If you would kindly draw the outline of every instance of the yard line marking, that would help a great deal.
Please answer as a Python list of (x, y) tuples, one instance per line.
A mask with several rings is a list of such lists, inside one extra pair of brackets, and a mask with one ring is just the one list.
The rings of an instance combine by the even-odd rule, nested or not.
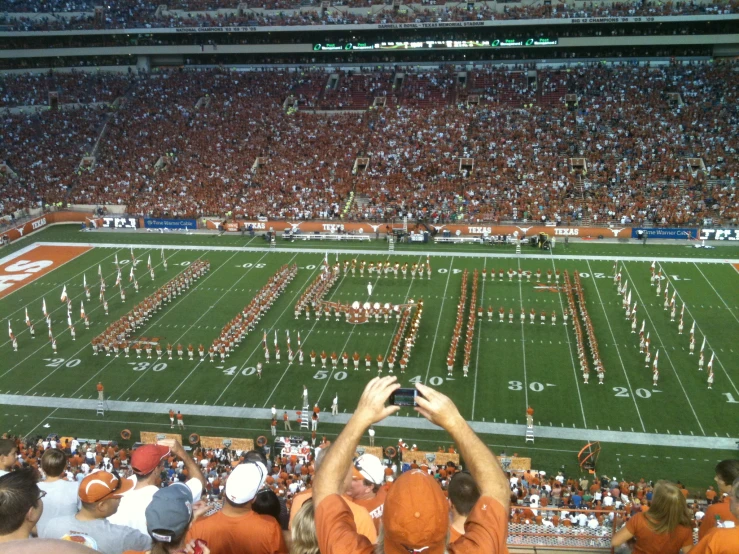
[[(475, 363), (475, 372), (473, 390), (472, 410), (471, 415), (471, 419), (474, 420), (475, 415), (477, 382), (479, 362), (480, 346), (482, 339), (482, 333), (484, 325), (484, 319), (480, 317), (480, 327), (478, 333), (476, 358)], [(486, 279), (484, 277), (482, 281), (480, 304), (484, 309), (484, 299)], [(485, 273), (487, 260), (485, 257), (483, 268), (483, 274)], [(476, 307), (471, 307), (471, 309), (476, 309)]]
[[(80, 390), (104, 370), (111, 363), (115, 360), (114, 356), (105, 366), (97, 372), (81, 386), (75, 391), (71, 394), (73, 395), (77, 394)], [(34, 389), (49, 377), (51, 376), (63, 366), (59, 366), (46, 376), (37, 383), (29, 391)], [(89, 345), (85, 345), (76, 352), (71, 358), (75, 358)], [(103, 306), (99, 305), (91, 311), (93, 312), (101, 308)], [(157, 267), (163, 263), (160, 262), (153, 265), (153, 267)], [(114, 298), (119, 292), (113, 295)]]
[[(116, 253), (114, 253), (93, 264), (81, 272), (64, 282), (67, 283), (77, 279), (82, 274), (93, 269), (96, 265), (101, 264), (106, 260), (112, 257)], [(49, 293), (48, 291), (32, 300), (27, 301), (24, 307), (14, 311), (9, 314), (11, 316), (21, 312), (28, 306), (33, 303), (35, 304), (37, 301)], [(56, 267), (54, 270), (40, 278), (36, 283), (41, 283), (44, 278), (48, 276), (53, 275), (54, 271), (74, 260), (70, 260)], [(66, 307), (65, 303), (48, 312), (50, 315), (59, 310)], [(25, 327), (15, 335), (17, 337), (27, 331), (28, 327)], [(69, 297), (73, 300), (84, 295), (84, 288), (81, 294)], [(0, 343), (0, 348), (11, 342), (9, 339), (4, 342)], [(18, 321), (25, 321), (25, 318), (18, 318)], [(114, 272), (109, 275), (113, 275), (117, 272)], [(89, 251), (94, 253), (94, 249)]]
[[(523, 370), (524, 378), (524, 387), (525, 405), (524, 409), (528, 409), (529, 405), (528, 400), (528, 386), (525, 347), (526, 342), (525, 335), (525, 320), (520, 320), (519, 317), (521, 327), (522, 343)], [(518, 279), (519, 291), (519, 302), (521, 310), (523, 310), (523, 295), (521, 278)], [(519, 271), (521, 271), (521, 266), (520, 259), (517, 259), (518, 267)]]
[[(37, 354), (42, 350), (50, 346), (48, 339), (41, 341), (41, 346), (15, 365), (0, 375), (0, 379), (28, 360), (28, 359)], [(32, 390), (47, 378), (54, 374), (60, 368), (56, 368), (50, 373), (35, 385), (28, 391)], [(66, 325), (55, 337), (60, 337), (70, 330)], [(91, 309), (86, 313), (91, 314), (103, 307), (103, 305), (99, 303), (96, 307)], [(85, 345), (69, 358), (75, 358), (88, 345)], [(111, 299), (120, 295), (120, 290), (115, 287), (111, 287), (118, 290), (111, 295)], [(43, 337), (45, 336), (42, 329), (40, 336)]]
[[(321, 263), (317, 263), (314, 270), (311, 270), (308, 278), (303, 282), (303, 286), (296, 291), (291, 300), (283, 310), (275, 321), (279, 322), (290, 307), (294, 307), (294, 303), (297, 296), (305, 290), (314, 274), (321, 269)], [(247, 365), (256, 352), (262, 347), (262, 342), (259, 340), (254, 348), (242, 365), (240, 369), (236, 372), (232, 378), (214, 402), (217, 405), (219, 401), (237, 377), (247, 366)], [(268, 334), (272, 332), (275, 327), (270, 327), (267, 331)], [(289, 361), (285, 371), (290, 368), (291, 363)], [(307, 335), (302, 341), (301, 344), (305, 343), (305, 339), (309, 337)], [(297, 357), (297, 354), (294, 358), (294, 361)]]
[(438, 319), (436, 329), (432, 343), (432, 347), (429, 359), (426, 375), (424, 379), (424, 384), (427, 384), (430, 370), (433, 360), (433, 355), (435, 348), (439, 327), (442, 317), (443, 309), (446, 298), (447, 291), (451, 275), (452, 275), (452, 267), (455, 256), (451, 257), (450, 265), (447, 272), (447, 279), (443, 293), (441, 306), (439, 310)]
[[(295, 364), (295, 359), (291, 364), (289, 361), (283, 373), (270, 394), (265, 401), (263, 408), (266, 408), (270, 400), (285, 377), (291, 366)], [(304, 345), (320, 321), (320, 314), (316, 317), (315, 311), (314, 313), (313, 324), (303, 340), (302, 338), (302, 342)], [(342, 276), (329, 297), (329, 301), (334, 297), (347, 276), (346, 274), (342, 274)], [(321, 266), (317, 263), (317, 267)]]
[[(714, 352), (716, 360), (736, 393), (739, 394), (739, 390), (731, 378), (725, 367), (716, 353), (716, 349), (711, 346), (707, 337), (698, 324), (696, 319), (692, 314), (687, 303), (685, 305), (689, 316), (695, 321), (698, 332), (706, 338), (706, 346)], [(673, 291), (675, 292), (679, 300), (684, 303), (683, 299), (679, 292), (667, 273), (663, 272), (667, 280), (672, 286)], [(660, 263), (660, 270), (664, 269)]]
[[(668, 349), (663, 348), (664, 354), (666, 357), (673, 370), (686, 399), (703, 435), (706, 434), (689, 397), (684, 387), (681, 379), (671, 359)], [(626, 264), (621, 264), (628, 277), (632, 285), (632, 288), (636, 294), (640, 303), (644, 303), (635, 282), (631, 275)], [(644, 311), (654, 330), (658, 341), (664, 345), (659, 332), (647, 308), (645, 307)]]
[(737, 317), (723, 298), (718, 292), (711, 282), (697, 264), (693, 264), (696, 268), (701, 274), (720, 300), (738, 323), (739, 323), (739, 319)]
[[(577, 373), (577, 369), (572, 349), (572, 344), (570, 340), (569, 329), (569, 325), (564, 325), (568, 348), (570, 354), (574, 377), (575, 377), (576, 386), (582, 414), (584, 427), (587, 428), (586, 415), (585, 417), (584, 407), (579, 386), (579, 381)], [(557, 294), (561, 309), (561, 314), (564, 314), (565, 308), (561, 292), (558, 285)], [(551, 258), (553, 269), (556, 275), (556, 265), (554, 256), (552, 252)], [(575, 318), (575, 313), (570, 316)]]
[(636, 397), (633, 391), (625, 366), (624, 362), (621, 356), (616, 337), (614, 333), (597, 284), (597, 280), (595, 277), (589, 261), (587, 261), (589, 272), (593, 280), (594, 286), (596, 291), (609, 329), (618, 355), (631, 397), (634, 403), (643, 431), (646, 432), (646, 430), (638, 405), (636, 401)]
[[(339, 367), (338, 364), (332, 368), (326, 380), (326, 382), (316, 402), (319, 403), (334, 373), (335, 369)], [(341, 350), (343, 352), (357, 326), (354, 325), (349, 334)], [(378, 276), (373, 287), (376, 288), (378, 283), (382, 277), (382, 273), (378, 273)], [(389, 261), (390, 257), (388, 254), (385, 259)], [(411, 278), (411, 284), (415, 279)], [(369, 302), (369, 296), (367, 300)], [(377, 333), (374, 334), (377, 335)]]
[[(219, 302), (245, 277), (256, 267), (267, 254), (265, 252), (256, 263), (239, 277), (210, 307), (176, 340), (178, 341), (194, 327), (196, 323), (206, 315)], [(166, 403), (172, 396), (189, 378), (205, 360), (205, 356), (202, 359), (198, 361), (194, 367), (165, 400)], [(236, 254), (235, 252), (230, 258), (219, 267), (226, 267), (226, 265)], [(292, 255), (294, 256), (288, 261), (288, 265), (292, 262), (296, 255)], [(147, 369), (144, 373), (149, 370)]]

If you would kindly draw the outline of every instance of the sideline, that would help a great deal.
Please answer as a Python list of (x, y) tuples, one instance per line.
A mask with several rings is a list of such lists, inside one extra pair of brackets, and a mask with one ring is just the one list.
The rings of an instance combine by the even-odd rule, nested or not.
[[(738, 439), (725, 437), (674, 435), (611, 431), (574, 428), (535, 426), (536, 437), (585, 441), (588, 442), (597, 441), (623, 444), (693, 448), (716, 450), (736, 450)], [(0, 398), (0, 404), (30, 407), (87, 410), (92, 414), (97, 409), (98, 399), (81, 399), (57, 397), (46, 397), (2, 394)], [(272, 418), (271, 410), (267, 408), (255, 408), (199, 405), (195, 404), (170, 404), (171, 408), (186, 415), (251, 419), (259, 419), (267, 422)], [(157, 402), (136, 402), (107, 400), (108, 412), (131, 412), (161, 414), (164, 418), (167, 414), (165, 405)], [(524, 437), (526, 428), (525, 424), (509, 424), (485, 422), (469, 422), (475, 433)], [(390, 416), (374, 426), (425, 430), (440, 430), (426, 419), (409, 416)], [(345, 413), (335, 416), (325, 414), (325, 423), (346, 424), (352, 414)], [(41, 423), (51, 418), (49, 414)]]

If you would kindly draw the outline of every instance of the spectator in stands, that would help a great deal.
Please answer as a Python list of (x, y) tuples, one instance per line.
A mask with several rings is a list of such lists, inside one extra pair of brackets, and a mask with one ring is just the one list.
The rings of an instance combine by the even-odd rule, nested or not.
[(178, 441), (160, 441), (161, 444), (151, 444), (141, 446), (135, 450), (131, 456), (131, 467), (137, 478), (136, 487), (122, 498), (118, 511), (109, 519), (112, 524), (129, 526), (144, 534), (147, 534), (145, 511), (161, 483), (163, 464), (165, 460), (169, 461), (171, 466), (177, 459), (182, 462), (189, 478), (186, 482), (187, 486), (191, 488), (195, 501), (199, 500), (203, 490), (206, 486), (206, 481), (196, 462), (187, 453)]
[[(728, 528), (715, 528), (710, 530), (698, 543), (692, 551), (695, 554), (735, 554), (739, 547), (739, 526), (735, 526)], [(735, 519), (739, 519), (739, 477), (733, 483), (732, 491), (729, 494), (731, 514)]]
[[(367, 385), (353, 415), (332, 446), (316, 476), (313, 495), (316, 506), (316, 528), (321, 554), (345, 553), (370, 554), (376, 549), (368, 540), (357, 533), (350, 510), (341, 496), (344, 485), (343, 477), (351, 467), (354, 453), (360, 439), (370, 426), (397, 412), (400, 407), (384, 405), (391, 393), (400, 387), (396, 377), (373, 378)], [(467, 519), (475, 524), (468, 526), (466, 534), (448, 547), (450, 552), (459, 551), (493, 554), (505, 551), (509, 503), (509, 487), (507, 479), (496, 458), (472, 430), (449, 398), (426, 386), (417, 384), (420, 393), (415, 410), (432, 422), (449, 432), (467, 463), (473, 477), (480, 487), (481, 496)], [(430, 475), (419, 469), (403, 473), (391, 487), (385, 500), (381, 534), (376, 550), (384, 552), (421, 551), (425, 554), (441, 554), (446, 551), (449, 532), (449, 507), (440, 487)]]
[(658, 481), (655, 486), (653, 498), (648, 512), (642, 512), (629, 519), (625, 526), (616, 533), (612, 540), (612, 546), (617, 547), (636, 537), (636, 542), (633, 552), (637, 554), (659, 553), (664, 554), (688, 553), (693, 545), (691, 524), (692, 515), (688, 509), (684, 496), (676, 485), (667, 481)]
[(74, 516), (78, 510), (78, 496), (79, 482), (64, 479), (68, 461), (67, 455), (61, 449), (49, 449), (44, 451), (41, 460), (41, 468), (46, 478), (38, 483), (38, 487), (47, 493), (44, 499), (44, 511), (38, 523), (39, 534), (43, 533), (44, 526), (53, 518), (61, 516)]
[(131, 479), (124, 479), (115, 474), (104, 471), (97, 471), (87, 476), (80, 484), (78, 495), (81, 503), (81, 510), (75, 514), (56, 517), (47, 522), (39, 536), (50, 539), (67, 539), (82, 542), (91, 548), (110, 554), (118, 554), (128, 550), (147, 550), (151, 545), (151, 539), (137, 530), (126, 526), (112, 524), (107, 518), (115, 513), (121, 501), (122, 495), (133, 489), (135, 482)]
[(15, 441), (11, 439), (0, 439), (0, 477), (10, 472), (17, 462), (17, 447)]
[(312, 499), (308, 499), (302, 505), (295, 515), (293, 522), (291, 535), (292, 539), (290, 554), (320, 554), (316, 533), (314, 504)]
[(732, 511), (730, 505), (730, 499), (732, 491), (732, 484), (739, 476), (739, 459), (728, 459), (718, 463), (715, 469), (715, 475), (714, 479), (717, 486), (719, 496), (716, 502), (708, 507), (699, 529), (699, 539), (703, 539), (712, 528), (716, 526), (716, 517), (718, 516), (721, 521), (731, 521), (735, 526), (739, 526), (739, 520)]
[(252, 554), (287, 554), (288, 551), (279, 524), (273, 517), (259, 514), (253, 511), (253, 504), (258, 492), (264, 485), (269, 472), (262, 462), (247, 462), (237, 466), (231, 473), (226, 481), (223, 509), (215, 514), (197, 521), (191, 528), (188, 534), (189, 539), (201, 538), (206, 541), (213, 552), (248, 552)]
[(38, 488), (35, 471), (30, 468), (0, 476), (0, 543), (28, 539), (35, 527), (43, 512), (43, 503), (42, 499), (45, 493)]
[(465, 524), (470, 513), (480, 497), (480, 490), (471, 475), (465, 471), (453, 474), (448, 487), (448, 496), (451, 514), (450, 535), (450, 542), (453, 543), (460, 537), (465, 534)]
[[(372, 519), (367, 509), (354, 502), (346, 493), (343, 497), (352, 513), (353, 520), (358, 533), (364, 536), (373, 544), (377, 542), (378, 535)], [(309, 488), (293, 497), (292, 507), (290, 515), (291, 521), (291, 528), (295, 517), (303, 503), (312, 498), (313, 493), (313, 489)], [(331, 446), (324, 435), (322, 444), (327, 443), (319, 451), (316, 457), (315, 466), (315, 471), (318, 472), (327, 454), (330, 450)], [(348, 491), (351, 485), (350, 481), (353, 474), (351, 470), (347, 470), (344, 480), (343, 492)]]
[[(187, 533), (193, 522), (205, 513), (207, 505), (204, 501), (194, 502), (192, 491), (188, 486), (182, 483), (176, 483), (156, 491), (146, 511), (147, 528), (152, 540), (152, 548), (148, 554), (171, 554), (190, 551), (195, 546), (196, 540), (186, 541)], [(202, 554), (210, 554), (210, 549), (206, 546), (202, 546)]]
[(387, 492), (382, 486), (385, 474), (385, 468), (376, 456), (369, 454), (364, 454), (357, 458), (352, 469), (352, 480), (347, 494), (354, 502), (368, 511), (375, 527), (379, 534), (384, 502)]

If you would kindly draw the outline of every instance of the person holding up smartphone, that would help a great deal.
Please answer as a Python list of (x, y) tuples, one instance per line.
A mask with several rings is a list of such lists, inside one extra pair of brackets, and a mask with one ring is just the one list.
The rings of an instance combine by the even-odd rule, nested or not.
[[(449, 433), (459, 449), (472, 476), (480, 489), (480, 497), (471, 510), (465, 526), (465, 534), (452, 543), (447, 545), (449, 533), (449, 510), (447, 501), (434, 478), (420, 470), (407, 471), (398, 478), (386, 496), (382, 519), (382, 545), (378, 544), (378, 552), (422, 552), (428, 554), (480, 553), (495, 554), (505, 551), (509, 506), (509, 483), (495, 456), (475, 434), (448, 397), (425, 385), (418, 384), (414, 410)], [(370, 426), (397, 412), (401, 408), (395, 405), (385, 406), (391, 394), (401, 388), (395, 376), (372, 379), (367, 385), (353, 415), (326, 455), (320, 470), (316, 472), (313, 493), (318, 542), (322, 554), (372, 554), (376, 549), (368, 540), (357, 533), (349, 507), (342, 498), (344, 480), (360, 439)]]

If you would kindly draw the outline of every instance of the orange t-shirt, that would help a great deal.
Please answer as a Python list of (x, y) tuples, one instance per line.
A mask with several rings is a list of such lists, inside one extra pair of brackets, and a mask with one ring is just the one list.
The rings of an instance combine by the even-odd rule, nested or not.
[(221, 510), (213, 515), (199, 520), (193, 524), (188, 532), (187, 540), (202, 539), (206, 541), (211, 551), (220, 554), (241, 554), (245, 552), (258, 552), (282, 554), (289, 554), (278, 522), (273, 517), (250, 512), (238, 517), (225, 516)]
[(381, 521), (382, 521), (383, 509), (387, 491), (381, 488), (373, 499), (363, 500), (352, 499), (354, 503), (365, 508), (368, 511), (377, 532), (379, 533)]
[[(316, 533), (321, 554), (374, 554), (374, 547), (367, 539), (356, 532), (349, 506), (339, 495), (333, 494), (324, 499), (316, 510)], [(459, 554), (471, 552), (484, 552), (489, 553), (506, 552), (505, 547), (507, 531), (508, 515), (502, 505), (491, 497), (481, 497), (468, 516), (467, 520), (470, 525), (466, 525), (466, 534), (459, 538), (457, 542), (449, 545), (447, 550), (451, 554)]]
[(462, 536), (463, 536), (463, 533), (458, 532), (454, 527), (450, 525), (450, 538), (449, 542), (452, 543), (454, 542)]
[(699, 540), (704, 538), (709, 531), (716, 527), (715, 517), (718, 515), (722, 521), (733, 521), (735, 526), (739, 528), (739, 520), (730, 511), (730, 500), (728, 496), (724, 496), (720, 502), (710, 505), (707, 509), (699, 530)]
[(718, 493), (714, 490), (707, 490), (705, 496), (708, 501), (711, 502), (716, 498), (717, 494)]
[(714, 528), (691, 550), (691, 554), (736, 554), (739, 543), (739, 527), (722, 529)]
[[(348, 496), (342, 496), (348, 505), (352, 513), (353, 518), (358, 534), (365, 536), (374, 545), (377, 541), (377, 532), (374, 526), (373, 522), (366, 509), (353, 502)], [(312, 497), (312, 488), (307, 490), (295, 496), (291, 507), (288, 529), (291, 529), (292, 523), (295, 515), (306, 501)]]
[(627, 522), (626, 527), (631, 534), (636, 538), (636, 543), (632, 552), (635, 554), (677, 554), (684, 546), (692, 546), (692, 531), (689, 527), (679, 526), (671, 533), (656, 534), (649, 526), (646, 517), (643, 513), (639, 513)]

